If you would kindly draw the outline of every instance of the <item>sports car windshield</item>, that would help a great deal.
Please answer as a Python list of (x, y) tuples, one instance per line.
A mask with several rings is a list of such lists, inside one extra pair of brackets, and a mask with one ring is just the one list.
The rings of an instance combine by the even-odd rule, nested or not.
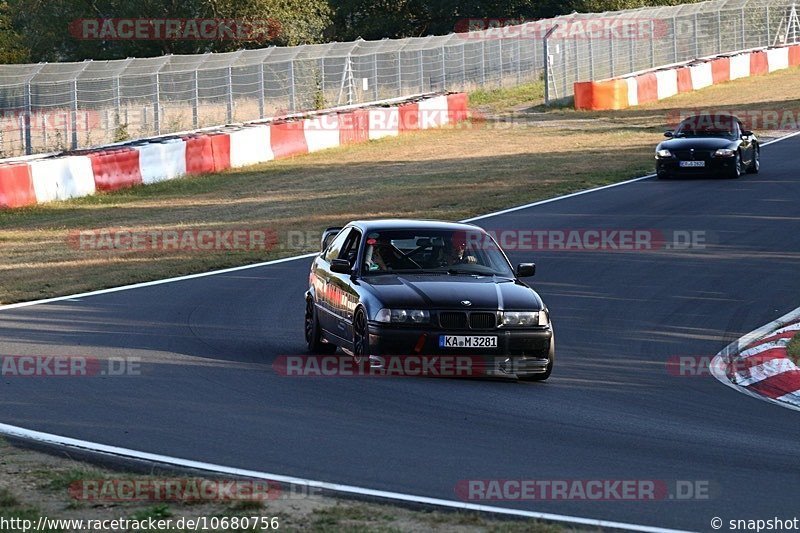
[(365, 238), (362, 271), (366, 274), (407, 273), (457, 275), (476, 275), (513, 277), (514, 275), (510, 265), (493, 240), (485, 233), (477, 231), (429, 230), (391, 230), (369, 232)]
[(729, 117), (709, 116), (703, 116), (691, 117), (683, 121), (678, 127), (675, 133), (676, 137), (714, 137), (735, 138), (737, 134), (738, 129), (733, 120)]

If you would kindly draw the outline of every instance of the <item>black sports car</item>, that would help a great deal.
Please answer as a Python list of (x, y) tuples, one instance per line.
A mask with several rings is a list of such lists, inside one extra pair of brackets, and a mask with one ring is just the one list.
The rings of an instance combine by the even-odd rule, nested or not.
[(744, 129), (741, 122), (737, 117), (727, 114), (703, 114), (685, 118), (674, 131), (667, 131), (664, 135), (671, 139), (661, 142), (656, 148), (657, 178), (663, 179), (675, 176), (685, 177), (707, 175), (738, 178), (745, 172), (758, 173), (760, 165), (760, 152), (759, 141), (753, 132)]
[(343, 228), (329, 228), (323, 235), (321, 251), (312, 263), (309, 289), (306, 293), (305, 336), (311, 353), (332, 353), (339, 347), (359, 362), (366, 360), (372, 365), (381, 365), (386, 356), (464, 354), (486, 366), (485, 375), (501, 375), (526, 380), (548, 379), (553, 367), (555, 354), (553, 331), (548, 311), (539, 295), (519, 278), (535, 275), (534, 263), (523, 263), (514, 268), (491, 236), (480, 228), (469, 224), (413, 220), (352, 221)]

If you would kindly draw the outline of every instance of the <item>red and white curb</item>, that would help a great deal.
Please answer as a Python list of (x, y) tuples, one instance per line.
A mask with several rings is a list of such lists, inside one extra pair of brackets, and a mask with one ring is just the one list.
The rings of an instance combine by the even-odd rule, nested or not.
[(789, 356), (787, 346), (791, 339), (800, 332), (800, 307), (784, 316), (751, 332), (729, 345), (715, 356), (710, 365), (710, 371), (718, 380), (742, 393), (795, 410), (800, 410), (800, 367)]

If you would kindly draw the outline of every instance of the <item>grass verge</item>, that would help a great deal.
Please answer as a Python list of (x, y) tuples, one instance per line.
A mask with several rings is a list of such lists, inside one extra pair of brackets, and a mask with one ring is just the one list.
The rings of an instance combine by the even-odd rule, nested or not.
[[(111, 520), (121, 518), (138, 521), (172, 519), (174, 525), (178, 519), (253, 517), (276, 517), (281, 531), (298, 531), (322, 533), (344, 531), (371, 532), (424, 532), (428, 531), (514, 533), (556, 533), (573, 530), (559, 526), (535, 521), (511, 521), (494, 519), (468, 512), (415, 511), (391, 505), (344, 501), (319, 495), (271, 499), (264, 502), (252, 501), (217, 502), (94, 501), (75, 499), (68, 489), (71, 484), (83, 480), (98, 481), (122, 479), (150, 483), (160, 479), (180, 479), (177, 475), (156, 476), (121, 473), (23, 448), (14, 447), (0, 439), (0, 518), (38, 521), (39, 517), (67, 520)], [(232, 527), (221, 527), (215, 531), (234, 531), (241, 530)], [(70, 529), (49, 529), (49, 531), (66, 531)], [(145, 528), (136, 531), (151, 531)]]
[(796, 363), (800, 362), (800, 334), (796, 334), (790, 341), (787, 346), (788, 356)]
[[(632, 109), (609, 112), (580, 112), (565, 108), (545, 109), (541, 105), (539, 84), (472, 94), (472, 105), (482, 118), (456, 127), (419, 132), (217, 174), (201, 176), (24, 209), (0, 211), (0, 304), (62, 295), (262, 261), (316, 250), (320, 229), (366, 216), (435, 218), (453, 220), (592, 187), (608, 184), (653, 171), (653, 150), (670, 118), (681, 110), (703, 108), (752, 111), (795, 109), (800, 106), (796, 88), (800, 82), (800, 71), (793, 69), (755, 78), (747, 78)], [(85, 249), (69, 238), (76, 232), (106, 228), (141, 231), (188, 230), (266, 229), (278, 240), (270, 249), (252, 251), (151, 249), (146, 251)]]

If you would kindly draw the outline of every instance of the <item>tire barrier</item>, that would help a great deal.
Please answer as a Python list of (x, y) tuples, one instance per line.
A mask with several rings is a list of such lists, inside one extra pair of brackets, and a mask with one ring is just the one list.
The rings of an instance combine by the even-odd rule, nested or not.
[(712, 85), (746, 77), (757, 76), (800, 65), (800, 45), (789, 45), (779, 47), (755, 49), (739, 53), (700, 59), (676, 65), (604, 80), (576, 82), (574, 86), (574, 105), (577, 110), (612, 110), (621, 109), (663, 99), (682, 93), (698, 90)]
[(182, 136), (140, 140), (124, 145), (116, 145), (20, 162), (0, 162), (0, 209), (14, 208), (90, 195), (98, 191), (106, 192), (180, 178), (187, 175), (199, 175), (263, 163), (274, 160), (400, 134), (404, 132), (439, 127), (468, 119), (468, 97), (464, 92), (420, 97), (390, 105), (371, 106), (342, 111), (333, 111), (303, 118), (221, 127), (214, 130), (188, 133)]

